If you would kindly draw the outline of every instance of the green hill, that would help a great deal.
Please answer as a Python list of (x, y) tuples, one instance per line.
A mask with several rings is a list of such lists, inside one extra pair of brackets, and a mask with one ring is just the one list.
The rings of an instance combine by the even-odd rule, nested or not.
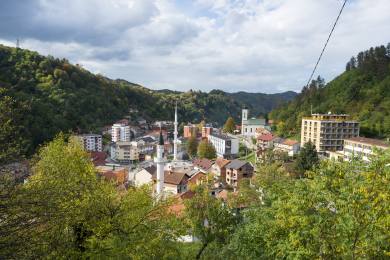
[[(197, 122), (204, 120), (221, 125), (230, 114), (238, 121), (241, 112), (241, 107), (245, 105), (254, 108), (252, 115), (265, 114), (285, 100), (291, 99), (293, 93), (269, 95), (253, 93), (248, 94), (251, 98), (243, 98), (245, 93), (232, 94), (221, 91), (212, 91), (208, 93), (197, 91), (180, 92), (167, 90), (153, 91), (142, 86), (119, 79), (112, 80), (100, 75), (93, 74), (79, 66), (71, 64), (65, 59), (60, 59), (50, 56), (46, 57), (32, 51), (7, 47), (0, 44), (0, 144), (6, 144), (0, 147), (0, 162), (10, 158), (16, 158), (20, 155), (29, 155), (35, 152), (37, 146), (51, 139), (58, 133), (62, 131), (83, 132), (93, 131), (102, 126), (113, 122), (129, 114), (130, 109), (139, 111), (134, 117), (141, 116), (149, 120), (158, 119), (172, 119), (175, 100), (179, 100), (179, 115), (182, 122)], [(1, 157), (5, 154), (12, 154), (12, 156)]]
[(346, 66), (346, 71), (326, 85), (320, 77), (312, 82), (308, 88), (304, 87), (301, 93), (289, 102), (272, 111), (269, 115), (270, 118), (276, 120), (279, 134), (286, 136), (291, 136), (298, 135), (300, 131), (301, 118), (310, 114), (312, 108), (313, 113), (326, 113), (330, 111), (334, 113), (346, 113), (350, 115), (361, 122), (361, 135), (370, 137), (383, 138), (390, 137), (390, 43), (386, 46), (381, 46), (359, 53), (356, 57), (352, 57)]

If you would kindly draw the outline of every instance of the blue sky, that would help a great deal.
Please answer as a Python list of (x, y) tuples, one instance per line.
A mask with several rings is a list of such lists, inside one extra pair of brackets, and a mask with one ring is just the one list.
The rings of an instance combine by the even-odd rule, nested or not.
[[(111, 78), (121, 78), (155, 89), (167, 88), (184, 91), (191, 89), (209, 90), (220, 89), (231, 92), (242, 91), (273, 93), (290, 90), (299, 91), (306, 82), (342, 3), (341, 0), (106, 0), (1, 0), (0, 5), (0, 43), (15, 46), (16, 38), (20, 38), (22, 48), (26, 48), (68, 59), (74, 63), (78, 63), (95, 73), (100, 73)], [(348, 59), (362, 50), (390, 42), (390, 0), (350, 0), (318, 69), (317, 73), (329, 81), (342, 72)]]

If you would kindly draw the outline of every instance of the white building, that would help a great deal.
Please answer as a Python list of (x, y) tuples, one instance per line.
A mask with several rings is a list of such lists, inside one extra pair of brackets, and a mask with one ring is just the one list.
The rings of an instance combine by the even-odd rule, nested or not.
[(256, 135), (256, 131), (260, 129), (264, 129), (271, 130), (269, 126), (266, 125), (266, 120), (264, 119), (258, 119), (254, 118), (248, 119), (249, 111), (246, 107), (242, 111), (242, 115), (241, 134), (244, 136), (249, 137), (253, 137)]
[(213, 145), (216, 150), (217, 155), (218, 157), (229, 158), (233, 158), (237, 157), (239, 150), (239, 140), (237, 137), (230, 135), (226, 135), (210, 134), (208, 137), (209, 142)]
[(78, 136), (85, 150), (88, 151), (101, 152), (102, 150), (102, 137), (101, 135), (93, 134), (86, 134)]
[(277, 142), (274, 142), (274, 151), (281, 151), (286, 153), (290, 156), (292, 157), (297, 154), (298, 154), (300, 149), (300, 145), (298, 141), (293, 140), (289, 139), (281, 139)]
[(112, 138), (112, 142), (116, 142), (121, 141), (127, 142), (131, 140), (131, 137), (130, 126), (129, 126), (125, 124), (119, 124), (117, 123), (112, 126), (111, 134)]
[(389, 149), (390, 145), (380, 140), (368, 138), (360, 137), (352, 137), (354, 138), (349, 138), (344, 140), (344, 144), (343, 155), (345, 161), (349, 161), (353, 159), (353, 157), (357, 157), (362, 159), (364, 161), (369, 162), (371, 157), (375, 155), (374, 147), (378, 149), (378, 150), (382, 150)]
[(111, 149), (111, 159), (120, 163), (128, 163), (136, 161), (140, 160), (139, 159), (139, 154), (140, 152), (137, 146), (132, 145), (133, 142), (127, 142), (119, 141), (117, 142), (112, 144)]

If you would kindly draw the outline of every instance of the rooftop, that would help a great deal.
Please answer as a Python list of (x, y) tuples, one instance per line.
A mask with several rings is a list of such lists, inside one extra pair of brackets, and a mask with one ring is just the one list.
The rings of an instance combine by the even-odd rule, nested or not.
[(197, 159), (193, 160), (194, 167), (195, 166), (196, 166), (202, 169), (203, 170), (208, 171), (206, 170), (210, 169), (213, 163), (211, 160), (207, 159), (203, 158), (205, 159)]
[(244, 119), (244, 125), (265, 125), (266, 123), (265, 119), (263, 118), (260, 119), (252, 118), (245, 121)]
[(229, 135), (223, 134), (219, 134), (213, 133), (208, 136), (213, 136), (213, 137), (227, 141), (228, 140), (236, 139), (236, 137)]
[(230, 160), (229, 160), (222, 158), (217, 158), (215, 162), (215, 164), (219, 165), (217, 166), (221, 168), (225, 166), (230, 163)]
[(292, 146), (299, 143), (298, 141), (289, 139), (285, 139), (287, 140), (284, 140), (283, 144), (285, 145)]
[(272, 134), (264, 134), (260, 135), (257, 139), (263, 141), (267, 141), (265, 142), (271, 141), (275, 138), (274, 137)]
[[(188, 178), (184, 172), (178, 172), (164, 171), (164, 183), (178, 185), (185, 179), (189, 179)], [(152, 179), (155, 180), (156, 180), (156, 173), (154, 173)]]
[(249, 162), (239, 160), (237, 159), (234, 160), (230, 162), (230, 163), (226, 165), (226, 168), (234, 169), (238, 169), (247, 164)]
[(389, 144), (381, 140), (369, 138), (361, 137), (352, 137), (344, 140), (349, 141), (360, 143), (367, 144), (375, 146), (386, 147), (384, 148), (389, 148), (390, 146)]

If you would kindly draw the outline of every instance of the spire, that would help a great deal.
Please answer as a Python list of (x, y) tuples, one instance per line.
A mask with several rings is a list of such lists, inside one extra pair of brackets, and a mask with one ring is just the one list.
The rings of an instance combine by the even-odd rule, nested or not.
[(159, 144), (160, 145), (164, 145), (164, 139), (162, 134), (162, 130), (160, 129)]
[(178, 127), (178, 123), (177, 106), (177, 102), (176, 100), (175, 109), (175, 114), (174, 131), (174, 156), (173, 160), (176, 161), (177, 159), (177, 143)]

